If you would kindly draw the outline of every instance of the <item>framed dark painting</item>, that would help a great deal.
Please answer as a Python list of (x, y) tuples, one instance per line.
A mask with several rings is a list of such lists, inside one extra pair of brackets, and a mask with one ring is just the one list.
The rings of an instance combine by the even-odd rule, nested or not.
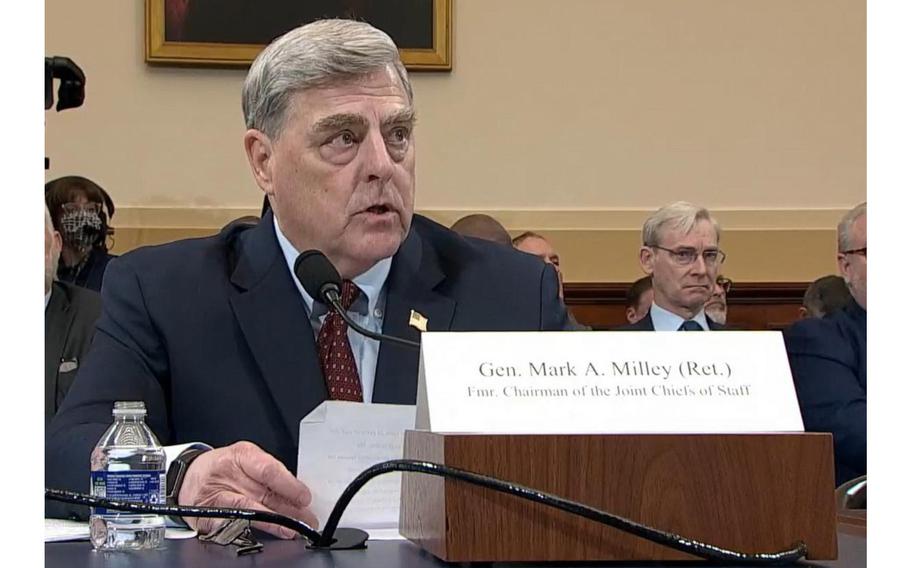
[(147, 63), (216, 66), (248, 66), (269, 41), (298, 26), (321, 18), (348, 18), (366, 21), (388, 33), (399, 47), (402, 60), (409, 70), (452, 70), (452, 0), (146, 0), (146, 59)]

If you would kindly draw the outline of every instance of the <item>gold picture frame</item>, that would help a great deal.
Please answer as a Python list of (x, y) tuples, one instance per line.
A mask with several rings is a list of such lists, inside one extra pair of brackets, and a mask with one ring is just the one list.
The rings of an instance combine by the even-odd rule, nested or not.
[[(214, 41), (196, 41), (186, 38), (176, 41), (168, 38), (167, 22), (174, 14), (166, 14), (166, 10), (184, 9), (189, 4), (197, 0), (146, 0), (146, 62), (150, 64), (171, 65), (230, 67), (248, 66), (267, 43), (237, 43)], [(425, 21), (420, 22), (420, 33), (432, 35), (432, 47), (412, 47), (399, 45), (402, 61), (409, 70), (430, 71), (450, 71), (452, 67), (452, 5), (455, 0), (422, 0), (432, 3), (432, 15)], [(279, 34), (287, 30), (275, 30)], [(260, 4), (260, 10), (267, 10)]]

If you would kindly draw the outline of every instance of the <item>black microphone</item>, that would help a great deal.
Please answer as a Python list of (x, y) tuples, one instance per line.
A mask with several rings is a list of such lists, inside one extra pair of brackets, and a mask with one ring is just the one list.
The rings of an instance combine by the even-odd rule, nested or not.
[(381, 341), (386, 341), (413, 348), (420, 349), (420, 343), (401, 338), (373, 332), (362, 327), (351, 319), (341, 305), (341, 292), (342, 280), (337, 270), (331, 262), (320, 250), (309, 250), (301, 253), (297, 258), (294, 265), (294, 272), (304, 289), (311, 297), (331, 306), (352, 329), (364, 336)]

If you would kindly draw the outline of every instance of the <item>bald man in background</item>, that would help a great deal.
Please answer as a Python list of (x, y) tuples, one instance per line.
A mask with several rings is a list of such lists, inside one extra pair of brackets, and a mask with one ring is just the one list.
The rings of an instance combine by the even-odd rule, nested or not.
[(512, 239), (508, 232), (500, 222), (491, 216), (484, 214), (471, 214), (459, 219), (451, 226), (451, 230), (464, 236), (471, 237), (494, 242), (512, 248)]

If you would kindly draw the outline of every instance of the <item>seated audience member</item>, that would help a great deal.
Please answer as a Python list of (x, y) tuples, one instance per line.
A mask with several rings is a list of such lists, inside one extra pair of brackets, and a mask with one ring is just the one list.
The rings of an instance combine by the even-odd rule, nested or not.
[(245, 215), (232, 220), (222, 227), (221, 231), (226, 231), (233, 230), (234, 227), (239, 226), (254, 226), (259, 223), (260, 217), (255, 216), (251, 215)]
[(55, 228), (62, 236), (63, 244), (57, 276), (58, 280), (97, 291), (101, 289), (103, 276), (109, 261), (115, 256), (108, 253), (107, 238), (114, 233), (108, 224), (114, 213), (114, 205), (109, 195), (93, 181), (79, 176), (66, 176), (47, 183), (45, 187), (45, 199)]
[(838, 275), (828, 275), (817, 279), (809, 285), (804, 296), (802, 305), (799, 310), (800, 318), (822, 318), (834, 313), (847, 305), (852, 297), (843, 277)]
[(499, 221), (489, 215), (481, 214), (471, 214), (458, 220), (451, 226), (451, 230), (463, 236), (472, 237), (494, 242), (512, 248), (512, 240), (508, 232)]
[[(560, 259), (559, 255), (551, 243), (540, 234), (530, 231), (526, 231), (513, 239), (512, 244), (515, 248), (523, 252), (534, 255), (555, 268), (559, 279), (559, 297), (564, 299), (564, 289), (563, 278), (560, 266)], [(590, 331), (591, 327), (578, 323), (570, 311), (569, 312), (570, 323), (576, 330), (585, 331)]]
[(648, 313), (638, 322), (617, 328), (621, 331), (703, 331), (724, 329), (705, 315), (705, 306), (715, 289), (718, 270), (726, 257), (719, 247), (720, 227), (707, 210), (685, 202), (677, 202), (659, 209), (644, 222), (639, 260), (642, 269), (651, 276), (654, 298)]
[(647, 315), (652, 305), (654, 296), (651, 278), (650, 276), (645, 276), (633, 282), (626, 294), (626, 318), (629, 324), (637, 323)]
[(837, 227), (838, 251), (837, 257), (839, 269), (851, 294), (847, 306), (823, 318), (809, 318), (798, 321), (785, 332), (784, 337), (805, 426), (808, 431), (829, 432), (833, 433), (837, 485), (866, 473), (866, 249), (866, 204), (862, 203), (846, 214)]
[(47, 426), (64, 399), (88, 350), (101, 309), (101, 298), (96, 292), (64, 283), (54, 281), (62, 245), (61, 236), (53, 227), (49, 212), (45, 209), (45, 363), (45, 426)]
[(727, 302), (727, 295), (732, 286), (732, 280), (721, 275), (718, 276), (711, 296), (708, 302), (705, 306), (705, 311), (710, 320), (721, 325), (726, 325), (728, 309)]
[[(295, 277), (295, 262), (301, 251), (322, 250), (343, 278), (341, 303), (361, 326), (418, 342), (421, 334), (408, 325), (412, 310), (425, 316), (429, 331), (567, 330), (567, 314), (559, 298), (556, 271), (538, 260), (491, 243), (466, 239), (414, 212), (416, 153), (413, 93), (397, 47), (387, 34), (362, 21), (321, 20), (293, 29), (259, 52), (243, 84), (244, 148), (254, 180), (268, 198), (271, 208), (255, 226), (238, 225), (217, 235), (138, 249), (111, 262), (103, 289), (104, 309), (87, 359), (47, 434), (46, 486), (85, 490), (91, 449), (111, 422), (113, 401), (144, 400), (148, 423), (178, 467), (187, 466), (181, 485), (168, 486), (169, 499), (183, 505), (240, 507), (276, 511), (315, 524), (309, 488), (295, 477), (300, 421), (326, 399), (401, 404), (416, 403), (419, 350), (359, 336), (319, 299), (310, 296)], [(213, 519), (186, 520), (204, 535), (221, 522)], [(296, 533), (274, 525), (253, 525), (287, 539)], [(201, 441), (212, 447), (187, 446)]]

